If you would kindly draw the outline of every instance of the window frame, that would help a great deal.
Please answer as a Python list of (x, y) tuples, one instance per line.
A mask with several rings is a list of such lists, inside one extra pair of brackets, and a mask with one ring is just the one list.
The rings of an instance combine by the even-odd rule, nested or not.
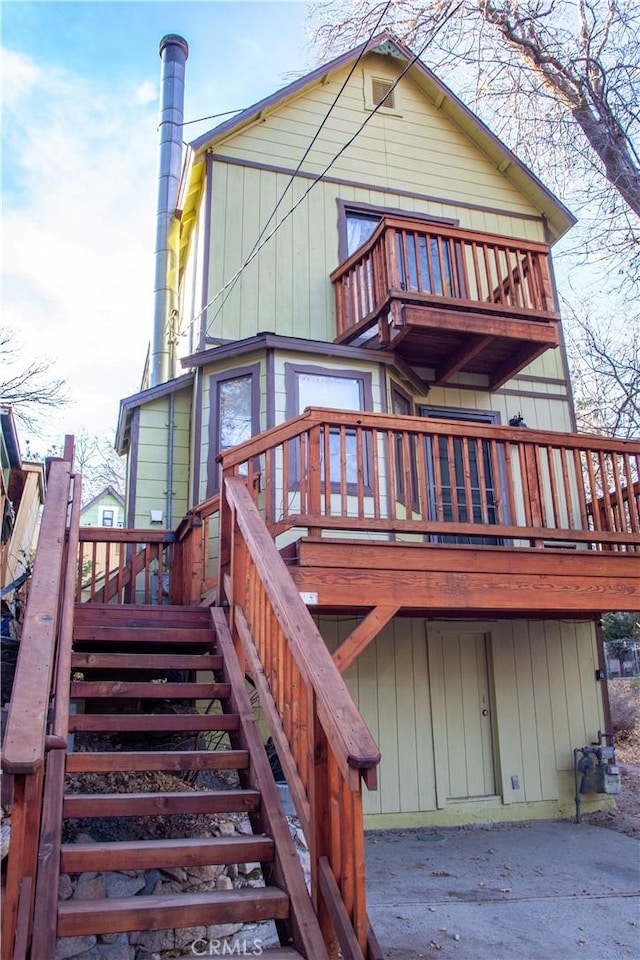
[[(409, 509), (419, 510), (418, 479), (415, 448), (415, 438), (410, 438), (410, 480), (411, 490), (408, 498), (404, 487), (404, 450), (399, 442), (400, 438), (399, 434), (394, 436), (395, 475), (396, 485), (395, 494), (397, 501)], [(416, 416), (416, 405), (413, 397), (402, 388), (395, 380), (391, 380), (389, 394), (391, 413), (396, 415), (394, 408), (394, 400), (396, 396), (408, 405), (408, 413), (399, 415)]]
[[(361, 406), (351, 412), (372, 412), (373, 408), (372, 374), (368, 371), (286, 362), (284, 374), (286, 397), (286, 420), (292, 419), (300, 414), (300, 395), (297, 376), (305, 374), (337, 379), (358, 380)], [(372, 450), (369, 440), (365, 435), (363, 473), (362, 481), (365, 494), (371, 494), (371, 478), (373, 474)], [(289, 475), (288, 482), (292, 490), (300, 483), (297, 457), (290, 457), (289, 462)], [(357, 483), (347, 483), (347, 495), (357, 494)], [(330, 493), (340, 493), (340, 484), (332, 481)], [(341, 410), (346, 408), (335, 407), (331, 409)], [(324, 481), (321, 488), (324, 490)]]
[(373, 205), (368, 203), (337, 198), (338, 212), (338, 249), (339, 263), (343, 263), (349, 258), (347, 240), (347, 219), (350, 213), (356, 216), (372, 218), (377, 215), (381, 219), (385, 216), (394, 216), (413, 219), (429, 223), (433, 223), (456, 227), (459, 227), (459, 219), (439, 216), (403, 209)]
[[(111, 507), (101, 507), (101, 520), (100, 525), (104, 527), (111, 528), (115, 527), (116, 513), (115, 508)], [(106, 522), (108, 518), (110, 522)]]
[(260, 432), (260, 383), (261, 367), (260, 362), (211, 374), (209, 378), (209, 444), (207, 460), (207, 475), (206, 498), (212, 497), (220, 491), (220, 466), (217, 460), (218, 455), (223, 452), (220, 448), (220, 386), (228, 381), (250, 378), (251, 384), (251, 437)]

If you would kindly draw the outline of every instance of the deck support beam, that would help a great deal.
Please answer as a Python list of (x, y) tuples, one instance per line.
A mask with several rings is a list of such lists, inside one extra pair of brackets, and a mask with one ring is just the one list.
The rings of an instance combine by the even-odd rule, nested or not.
[(400, 605), (380, 606), (373, 608), (370, 612), (333, 653), (333, 659), (340, 672), (343, 673), (395, 615), (400, 610)]

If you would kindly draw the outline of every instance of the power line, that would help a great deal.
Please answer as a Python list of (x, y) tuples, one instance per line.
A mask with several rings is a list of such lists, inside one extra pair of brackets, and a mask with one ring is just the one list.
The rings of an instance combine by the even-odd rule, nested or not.
[[(382, 99), (373, 108), (355, 132), (333, 157), (320, 174), (313, 179), (310, 185), (272, 230), (260, 243), (256, 243), (250, 254), (236, 272), (216, 293), (199, 312), (192, 317), (191, 324), (196, 320), (221, 296), (235, 284), (245, 269), (307, 197), (310, 192), (326, 175), (340, 157), (351, 145), (364, 129), (379, 109), (392, 94), (398, 84), (423, 53), (442, 27), (457, 11), (462, 5), (461, 1), (439, 25), (437, 30), (429, 37), (420, 49), (407, 64), (400, 74), (389, 88)], [(214, 324), (231, 292), (229, 291), (210, 323)], [(366, 50), (367, 42), (359, 56)]]
[(261, 241), (274, 217), (295, 180), (318, 137), (359, 64), (390, 6), (393, 0), (387, 0), (372, 30), (368, 39), (363, 45), (355, 61), (303, 154), (268, 218), (264, 224), (251, 250), (239, 270), (225, 287), (197, 314), (193, 318), (191, 323), (198, 319), (221, 294), (225, 294), (223, 299), (211, 322), (212, 325), (219, 315), (232, 292), (243, 271), (261, 247)]

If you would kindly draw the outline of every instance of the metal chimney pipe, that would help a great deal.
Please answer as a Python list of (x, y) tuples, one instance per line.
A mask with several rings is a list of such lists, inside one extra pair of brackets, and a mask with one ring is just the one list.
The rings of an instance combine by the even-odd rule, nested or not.
[(150, 386), (165, 382), (173, 376), (173, 356), (175, 348), (173, 341), (174, 312), (177, 308), (177, 246), (171, 236), (181, 175), (185, 64), (188, 56), (188, 44), (181, 36), (171, 34), (163, 37), (158, 48), (162, 62), (159, 134), (159, 163), (155, 258), (154, 313), (153, 337), (150, 362)]

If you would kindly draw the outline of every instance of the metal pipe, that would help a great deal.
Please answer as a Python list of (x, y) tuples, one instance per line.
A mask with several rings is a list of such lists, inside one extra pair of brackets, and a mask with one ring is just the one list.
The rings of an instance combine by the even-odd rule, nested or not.
[(173, 392), (169, 396), (168, 420), (167, 481), (167, 507), (166, 528), (172, 530), (173, 494), (174, 470), (174, 432), (175, 398)]
[(188, 44), (181, 36), (170, 34), (162, 38), (158, 49), (162, 60), (159, 135), (159, 162), (155, 257), (154, 319), (150, 369), (150, 385), (154, 386), (167, 381), (172, 376), (173, 332), (177, 307), (177, 247), (171, 236), (174, 226), (175, 210), (181, 176), (185, 65), (188, 55)]

